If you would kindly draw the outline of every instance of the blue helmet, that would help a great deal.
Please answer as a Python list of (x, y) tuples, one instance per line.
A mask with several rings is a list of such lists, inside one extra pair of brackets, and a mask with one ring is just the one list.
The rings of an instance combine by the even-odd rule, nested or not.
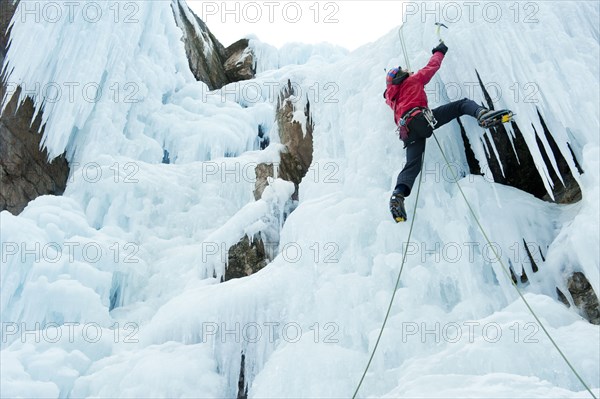
[(386, 77), (386, 85), (391, 85), (393, 80), (401, 70), (401, 67), (396, 67), (398, 68), (393, 68), (388, 71)]

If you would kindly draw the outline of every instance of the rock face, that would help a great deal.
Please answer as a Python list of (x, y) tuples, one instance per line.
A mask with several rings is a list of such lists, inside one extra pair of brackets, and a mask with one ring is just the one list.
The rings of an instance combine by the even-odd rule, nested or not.
[(241, 357), (240, 373), (238, 381), (238, 390), (237, 399), (247, 399), (248, 397), (248, 384), (246, 383), (246, 379), (245, 372), (246, 374), (245, 365), (245, 353), (242, 352)]
[(292, 198), (297, 201), (299, 196), (298, 189), (299, 184), (307, 173), (313, 160), (313, 138), (314, 124), (310, 112), (310, 103), (307, 101), (303, 114), (303, 121), (296, 120), (297, 115), (294, 102), (300, 100), (294, 97), (295, 93), (290, 81), (288, 79), (288, 86), (284, 88), (278, 100), (277, 121), (281, 143), (285, 145), (286, 151), (281, 154), (281, 162), (279, 167), (278, 176), (283, 179), (294, 183), (296, 189)]
[[(31, 200), (39, 196), (48, 194), (61, 195), (65, 189), (69, 173), (69, 166), (63, 155), (49, 162), (46, 150), (40, 150), (42, 135), (39, 131), (41, 120), (41, 112), (32, 123), (34, 112), (33, 102), (28, 98), (19, 108), (17, 92), (13, 97), (0, 118), (0, 210), (7, 210), (14, 214), (20, 213)], [(17, 5), (7, 0), (0, 8), (0, 60), (3, 64), (6, 54), (9, 33), (7, 28)], [(4, 80), (0, 86), (0, 99), (4, 96), (7, 89)]]
[[(545, 201), (563, 204), (571, 204), (582, 200), (582, 193), (573, 173), (584, 174), (569, 143), (566, 143), (570, 153), (564, 155), (560, 149), (539, 110), (537, 114), (543, 131), (536, 131), (534, 125), (531, 126), (535, 134), (536, 142), (552, 183), (554, 199), (548, 194), (533, 157), (522, 133), (523, 128), (513, 121), (511, 125), (514, 135), (511, 140), (504, 125), (491, 129), (491, 134), (484, 135), (482, 139), (483, 145), (489, 150), (486, 156), (487, 165), (493, 176), (495, 182), (511, 186), (529, 193)], [(566, 285), (575, 305), (586, 319), (595, 324), (600, 324), (600, 304), (596, 294), (583, 273), (577, 271), (567, 278)], [(480, 162), (475, 157), (462, 123), (458, 119), (465, 148), (465, 153), (471, 174), (482, 174)], [(545, 260), (542, 254), (542, 250), (538, 247), (542, 262), (538, 265), (527, 244), (523, 238), (523, 245), (530, 262), (533, 273), (539, 272)], [(530, 281), (524, 269), (520, 275), (516, 274), (511, 264), (510, 271), (514, 284), (526, 284)], [(486, 90), (479, 73), (476, 74), (488, 108), (494, 109), (493, 103), (489, 94)], [(564, 293), (556, 286), (556, 298), (567, 306), (571, 304)], [(567, 161), (567, 156), (571, 156), (576, 170), (572, 170)], [(498, 157), (493, 153), (491, 138), (498, 153)], [(549, 153), (543, 144), (542, 135), (548, 144)], [(556, 163), (556, 170), (552, 164)]]
[(234, 82), (248, 80), (254, 78), (256, 73), (254, 54), (249, 47), (249, 43), (248, 39), (241, 39), (226, 49), (226, 55), (227, 59), (224, 65), (226, 75), (230, 82)]
[[(291, 200), (296, 203), (299, 198), (299, 184), (306, 175), (311, 165), (313, 158), (313, 138), (314, 124), (310, 112), (310, 105), (308, 101), (302, 113), (302, 120), (296, 120), (299, 116), (294, 103), (297, 99), (290, 81), (288, 79), (288, 86), (282, 90), (278, 99), (276, 117), (281, 143), (285, 146), (280, 155), (280, 163), (277, 170), (277, 177), (294, 183), (295, 191), (292, 196)], [(259, 233), (250, 240), (247, 236), (229, 249), (228, 262), (225, 279), (244, 277), (252, 274), (265, 267), (274, 255), (265, 249), (272, 249), (279, 244), (271, 241), (267, 244), (263, 241), (263, 235)], [(256, 180), (254, 194), (256, 200), (260, 199), (264, 190), (268, 185), (268, 179), (275, 177), (275, 165), (263, 163), (256, 166)], [(270, 237), (279, 235), (270, 233), (265, 236)]]
[(220, 88), (229, 82), (224, 70), (223, 66), (225, 59), (225, 48), (214, 36), (203, 21), (199, 18), (183, 3), (178, 0), (177, 3), (173, 3), (174, 13), (177, 24), (184, 34), (183, 39), (190, 68), (197, 80), (202, 81), (208, 85), (211, 90)]
[(209, 30), (206, 24), (189, 9), (185, 3), (178, 2), (173, 4), (173, 10), (176, 22), (184, 34), (183, 39), (190, 68), (196, 79), (207, 84), (211, 90), (218, 89), (229, 83), (250, 79), (255, 76), (254, 57), (248, 46), (248, 40), (241, 40), (226, 49)]
[(583, 273), (579, 272), (574, 272), (568, 279), (568, 283), (567, 287), (573, 298), (574, 303), (580, 310), (585, 318), (593, 324), (600, 325), (600, 303), (597, 296), (589, 282)]
[[(298, 186), (307, 173), (313, 160), (313, 138), (314, 124), (310, 111), (310, 103), (307, 101), (303, 114), (303, 120), (299, 121), (294, 118), (298, 116), (294, 103), (297, 99), (291, 83), (288, 79), (288, 85), (282, 91), (278, 99), (276, 117), (281, 143), (286, 148), (280, 155), (280, 161), (277, 176), (283, 179), (294, 183), (296, 189), (292, 197), (295, 202), (299, 199)], [(256, 181), (254, 194), (256, 199), (260, 198), (264, 189), (267, 185), (267, 179), (274, 176), (273, 164), (260, 164), (256, 169)]]
[(261, 236), (257, 235), (253, 237), (252, 241), (246, 236), (239, 242), (230, 248), (228, 254), (228, 263), (224, 280), (227, 281), (232, 279), (245, 277), (254, 274), (266, 266), (268, 262), (268, 258), (264, 243)]
[[(549, 130), (541, 114), (538, 109), (538, 116), (544, 132), (537, 132), (533, 126), (537, 144), (553, 184), (554, 201), (548, 194), (530, 151), (522, 133), (522, 129), (514, 121), (510, 124), (515, 135), (511, 143), (509, 134), (503, 125), (491, 129), (492, 135), (484, 135), (483, 142), (484, 146), (490, 150), (487, 155), (487, 162), (495, 182), (511, 186), (520, 189), (546, 201), (567, 204), (578, 202), (582, 197), (581, 190), (566, 160), (565, 156), (560, 150), (552, 134)], [(466, 139), (465, 146), (471, 174), (480, 174), (479, 164), (473, 158), (470, 145)], [(489, 109), (495, 109), (492, 100), (477, 72), (477, 76)], [(543, 134), (551, 149), (551, 154), (547, 153), (541, 139), (540, 134)], [(572, 151), (569, 151), (579, 173), (583, 173)], [(498, 153), (498, 158), (493, 154), (489, 136), (491, 136)], [(556, 164), (561, 177), (558, 176), (552, 164), (552, 159)], [(463, 140), (467, 137), (463, 134)]]
[(268, 180), (274, 176), (274, 164), (268, 164), (262, 163), (257, 166), (255, 170), (256, 180), (254, 194), (255, 200), (259, 200), (261, 197), (264, 190), (268, 185)]
[[(16, 94), (0, 118), (0, 210), (8, 210), (15, 214), (20, 213), (30, 201), (38, 196), (49, 194), (60, 195), (64, 192), (69, 172), (69, 167), (64, 155), (49, 162), (47, 152), (40, 147), (43, 130), (40, 134), (41, 113), (32, 123), (34, 111), (33, 102), (28, 99), (19, 106)], [(184, 43), (191, 70), (197, 79), (203, 81), (212, 89), (220, 88), (225, 84), (254, 77), (254, 58), (246, 40), (239, 41), (226, 50), (214, 36), (206, 25), (183, 4), (178, 1), (173, 10), (176, 21), (184, 33)], [(11, 1), (2, 1), (0, 9), (0, 64), (4, 63), (9, 35), (7, 28), (18, 4)], [(4, 96), (7, 88), (4, 81), (0, 87), (0, 99)]]
[[(550, 155), (547, 154), (536, 132), (538, 146), (542, 152), (543, 157), (554, 183), (553, 193), (556, 203), (569, 204), (577, 202), (582, 199), (582, 194), (581, 189), (574, 177), (564, 155), (561, 152), (551, 132), (549, 131), (544, 119), (538, 110), (537, 112), (543, 129), (543, 133), (551, 149), (551, 155), (554, 159), (557, 165), (562, 180), (558, 177), (549, 160)], [(572, 158), (579, 174), (583, 173), (575, 156), (571, 149), (570, 144), (567, 143)], [(547, 201), (552, 201), (550, 196), (547, 194), (542, 198)]]
[(0, 65), (4, 64), (5, 57), (6, 55), (9, 36), (9, 32), (6, 31), (11, 19), (14, 14), (16, 7), (16, 5), (9, 1), (3, 1), (0, 6)]

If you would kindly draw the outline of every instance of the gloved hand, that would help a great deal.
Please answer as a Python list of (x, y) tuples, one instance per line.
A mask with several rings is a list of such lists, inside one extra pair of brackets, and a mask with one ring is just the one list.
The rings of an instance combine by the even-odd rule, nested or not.
[(433, 49), (432, 52), (434, 55), (436, 52), (440, 52), (444, 54), (445, 55), (448, 50), (448, 48), (443, 41), (438, 46)]

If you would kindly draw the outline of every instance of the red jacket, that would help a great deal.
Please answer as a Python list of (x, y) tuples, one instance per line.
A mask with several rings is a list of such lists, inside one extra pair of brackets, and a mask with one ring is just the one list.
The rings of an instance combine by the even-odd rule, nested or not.
[(416, 107), (428, 107), (428, 102), (424, 87), (432, 78), (441, 66), (444, 54), (440, 52), (436, 52), (431, 58), (426, 66), (413, 75), (408, 77), (400, 85), (388, 85), (384, 96), (387, 104), (391, 107), (394, 112), (394, 117), (396, 124), (405, 113)]

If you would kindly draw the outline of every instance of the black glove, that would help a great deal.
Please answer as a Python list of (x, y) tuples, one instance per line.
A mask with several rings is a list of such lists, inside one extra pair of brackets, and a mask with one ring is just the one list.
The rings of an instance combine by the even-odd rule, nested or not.
[(448, 50), (448, 48), (443, 41), (438, 46), (433, 49), (432, 52), (434, 55), (436, 52), (440, 52), (445, 55)]

